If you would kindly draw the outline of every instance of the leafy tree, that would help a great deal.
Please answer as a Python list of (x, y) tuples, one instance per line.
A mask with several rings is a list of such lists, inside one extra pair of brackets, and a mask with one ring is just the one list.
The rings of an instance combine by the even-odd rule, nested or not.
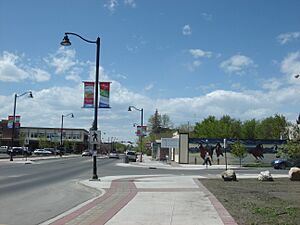
[(241, 137), (244, 139), (256, 139), (257, 136), (255, 130), (256, 132), (256, 127), (258, 123), (255, 119), (250, 119), (252, 120), (247, 120), (242, 124), (241, 131)]
[(38, 144), (39, 148), (46, 148), (51, 147), (51, 143), (49, 142), (45, 136), (40, 136), (38, 139)]
[[(157, 109), (156, 108), (155, 114), (149, 117), (148, 123), (149, 137), (150, 141), (154, 141), (161, 138), (162, 137), (172, 137), (172, 133), (174, 132), (172, 128), (172, 123), (168, 115), (164, 114), (165, 115), (161, 115), (159, 114)], [(144, 143), (147, 143), (143, 141), (142, 145), (144, 146)]]
[(219, 138), (240, 138), (241, 134), (241, 122), (238, 120), (233, 119), (229, 116), (228, 115), (224, 115), (218, 122), (219, 126)]
[(268, 117), (264, 119), (256, 126), (256, 130), (257, 138), (262, 139), (279, 139), (282, 135), (287, 136), (287, 132), (286, 128), (288, 125), (288, 123), (285, 117), (281, 115), (277, 115), (277, 114), (273, 117)]
[(209, 117), (205, 119), (201, 122), (200, 123), (196, 123), (195, 130), (195, 134), (198, 136), (196, 137), (205, 138), (214, 138), (218, 137), (218, 131), (217, 131), (219, 128), (217, 123), (217, 119), (213, 116), (209, 116)]
[(162, 126), (162, 122), (161, 115), (159, 114), (157, 109), (156, 108), (155, 114), (151, 116), (150, 117), (148, 121), (148, 127), (150, 131), (150, 134), (158, 134), (160, 130), (160, 129)]
[(287, 157), (292, 159), (296, 159), (300, 158), (300, 146), (299, 142), (295, 141), (288, 141), (286, 145), (285, 144), (281, 152), (280, 153), (281, 157), (286, 157), (287, 155)]
[(172, 128), (173, 126), (169, 116), (167, 114), (163, 114), (161, 117), (161, 126), (164, 128)]
[(242, 159), (246, 157), (247, 155), (247, 151), (244, 145), (239, 141), (235, 142), (235, 143), (231, 145), (231, 155), (232, 153), (234, 157), (239, 158), (240, 163), (240, 167), (242, 164)]

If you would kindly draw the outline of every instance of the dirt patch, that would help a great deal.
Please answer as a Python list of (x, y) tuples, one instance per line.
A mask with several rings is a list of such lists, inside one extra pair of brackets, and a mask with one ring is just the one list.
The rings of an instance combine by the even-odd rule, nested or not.
[(262, 182), (255, 179), (241, 179), (236, 182), (225, 182), (221, 179), (200, 179), (200, 181), (224, 206), (239, 225), (300, 225), (300, 182), (292, 181), (283, 178), (281, 179), (276, 179), (272, 182)]

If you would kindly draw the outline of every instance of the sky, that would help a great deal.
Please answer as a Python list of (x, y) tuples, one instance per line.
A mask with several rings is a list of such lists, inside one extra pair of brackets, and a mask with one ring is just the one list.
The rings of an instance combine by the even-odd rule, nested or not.
[(60, 45), (65, 32), (73, 32), (91, 41), (96, 41), (97, 37), (101, 38), (100, 57), (100, 81), (111, 81), (110, 109), (98, 109), (98, 126), (105, 140), (112, 137), (120, 141), (136, 141), (134, 124), (140, 124), (140, 112), (135, 110), (128, 113), (128, 105), (144, 110), (144, 125), (157, 109), (160, 114), (167, 114), (175, 127), (188, 123), (192, 125), (212, 115), (219, 118), (225, 114), (242, 121), (250, 119), (261, 119), (278, 114), (285, 116), (289, 121), (294, 123), (300, 111), (300, 78), (294, 78), (300, 71), (300, 0), (253, 0), (249, 1), (235, 0), (228, 1), (214, 0), (79, 0), (25, 0), (0, 0), (0, 119), (4, 119), (13, 114), (14, 93), (21, 94), (30, 90), (35, 98), (17, 97), (17, 115), (21, 115), (21, 126), (60, 127), (61, 116), (73, 112), (74, 118), (68, 117), (64, 118), (64, 127), (89, 129), (92, 125), (94, 116), (94, 109), (83, 109), (83, 81), (95, 81), (96, 44), (87, 43), (75, 36), (69, 36), (72, 46), (64, 47)]

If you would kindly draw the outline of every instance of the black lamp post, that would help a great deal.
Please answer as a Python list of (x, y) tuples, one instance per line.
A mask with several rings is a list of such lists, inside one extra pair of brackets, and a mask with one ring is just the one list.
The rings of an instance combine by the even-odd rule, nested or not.
[[(75, 33), (67, 32), (66, 32), (62, 42), (61, 41), (61, 45), (66, 46), (70, 46), (71, 44), (71, 42), (69, 40), (68, 35), (73, 35), (78, 37), (84, 41), (89, 43), (96, 44), (96, 66), (95, 85), (95, 93), (94, 110), (94, 114), (93, 131), (96, 132), (97, 130), (98, 109), (98, 93), (99, 75), (99, 71), (100, 51), (100, 39), (101, 38), (97, 37), (96, 41), (91, 41), (86, 39)], [(94, 180), (98, 180), (97, 169), (97, 164), (96, 160), (97, 152), (97, 144), (94, 144), (93, 147), (93, 174), (92, 179)]]
[(132, 109), (134, 109), (141, 112), (141, 132), (140, 139), (141, 149), (140, 162), (142, 162), (142, 158), (143, 142), (143, 134), (144, 136), (143, 131), (143, 108), (139, 109), (134, 106), (129, 106), (128, 111), (132, 111)]
[(72, 116), (71, 117), (71, 118), (75, 118), (74, 117), (73, 113), (70, 113), (66, 115), (62, 115), (61, 118), (61, 131), (60, 144), (62, 148), (63, 146), (63, 123), (64, 117)]
[(16, 106), (17, 98), (25, 95), (26, 95), (27, 93), (29, 98), (33, 98), (32, 92), (30, 91), (26, 91), (28, 92), (24, 92), (24, 93), (19, 95), (17, 94), (14, 95), (14, 101), (13, 118), (12, 130), (11, 143), (10, 160), (11, 161), (13, 161), (13, 148), (12, 150), (14, 143), (15, 127), (15, 122), (16, 110)]

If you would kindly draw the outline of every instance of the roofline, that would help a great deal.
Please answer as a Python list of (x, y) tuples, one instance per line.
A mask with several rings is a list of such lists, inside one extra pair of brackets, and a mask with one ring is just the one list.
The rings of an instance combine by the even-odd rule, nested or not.
[[(54, 130), (58, 130), (62, 129), (60, 127), (58, 128), (40, 127), (25, 127), (21, 126), (20, 129), (43, 129)], [(84, 131), (88, 133), (89, 131), (85, 129), (81, 128), (65, 128), (64, 126), (63, 130), (73, 130)]]

